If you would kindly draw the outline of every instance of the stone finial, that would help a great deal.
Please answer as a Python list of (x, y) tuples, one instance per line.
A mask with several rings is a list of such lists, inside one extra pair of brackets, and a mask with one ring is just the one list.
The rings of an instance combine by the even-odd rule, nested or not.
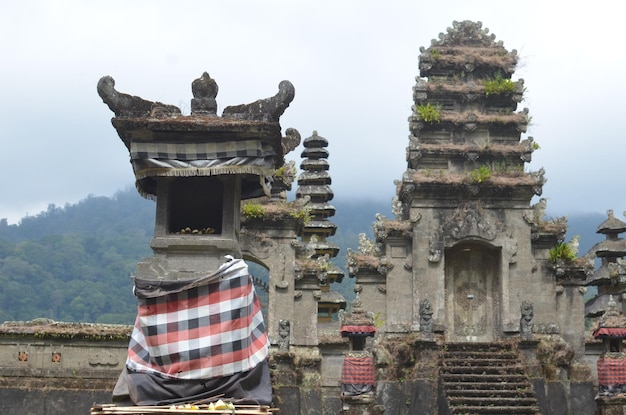
[(294, 98), (295, 94), (295, 88), (291, 82), (285, 80), (279, 83), (279, 90), (277, 94), (271, 98), (261, 99), (249, 104), (244, 104), (226, 107), (223, 112), (222, 116), (253, 121), (278, 122), (281, 116)]
[(216, 97), (219, 89), (215, 80), (211, 78), (207, 72), (204, 72), (200, 78), (196, 79), (192, 82), (192, 92), (194, 97), (191, 101), (191, 113), (195, 115), (216, 115), (217, 107)]
[(157, 102), (146, 100), (140, 97), (118, 92), (115, 88), (115, 80), (110, 76), (104, 76), (99, 81), (97, 85), (97, 92), (107, 106), (115, 113), (116, 117), (126, 116), (131, 117), (160, 117), (181, 115), (181, 111), (178, 107)]

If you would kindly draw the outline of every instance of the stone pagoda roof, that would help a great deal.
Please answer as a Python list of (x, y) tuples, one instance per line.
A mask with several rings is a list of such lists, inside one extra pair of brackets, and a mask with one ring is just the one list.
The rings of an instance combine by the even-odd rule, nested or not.
[(148, 100), (117, 91), (114, 79), (109, 76), (102, 77), (97, 84), (98, 94), (115, 115), (111, 122), (130, 154), (138, 191), (145, 197), (156, 197), (156, 184), (154, 178), (166, 176), (177, 177), (207, 176), (237, 174), (243, 176), (242, 198), (258, 197), (269, 192), (266, 181), (284, 162), (284, 151), (292, 137), (281, 137), (280, 117), (294, 98), (295, 90), (290, 81), (282, 81), (275, 96), (246, 104), (226, 107), (221, 117), (216, 114), (217, 104), (215, 99), (218, 91), (217, 83), (206, 72), (192, 83), (193, 98), (191, 102), (192, 115), (183, 115), (178, 107)]

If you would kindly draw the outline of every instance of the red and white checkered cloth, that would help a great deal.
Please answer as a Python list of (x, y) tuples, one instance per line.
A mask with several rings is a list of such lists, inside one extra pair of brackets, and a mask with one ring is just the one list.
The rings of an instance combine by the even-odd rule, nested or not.
[(601, 358), (597, 360), (598, 383), (605, 386), (612, 385), (621, 385), (626, 384), (626, 359), (622, 358)]
[(375, 385), (375, 380), (373, 358), (371, 357), (357, 357), (345, 356), (342, 368), (342, 375), (341, 380), (342, 384)]
[(135, 293), (138, 298), (138, 312), (128, 351), (127, 366), (130, 371), (152, 373), (171, 378), (182, 379), (208, 379), (227, 376), (250, 370), (266, 359), (268, 355), (268, 343), (260, 305), (246, 264), (241, 258), (224, 263), (216, 273), (192, 281), (159, 281), (135, 280)]

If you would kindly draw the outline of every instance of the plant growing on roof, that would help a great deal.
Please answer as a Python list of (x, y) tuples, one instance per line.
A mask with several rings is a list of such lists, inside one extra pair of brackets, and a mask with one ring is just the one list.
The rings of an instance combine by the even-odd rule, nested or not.
[(265, 209), (262, 205), (258, 204), (250, 203), (249, 202), (243, 205), (242, 210), (243, 215), (249, 218), (254, 219), (259, 219), (264, 217), (266, 213)]
[(430, 54), (433, 59), (434, 60), (438, 60), (440, 58), (441, 54), (439, 50), (435, 49), (431, 49), (430, 52)]
[(417, 113), (420, 119), (426, 122), (440, 122), (441, 116), (441, 110), (439, 107), (435, 106), (430, 103), (425, 104), (427, 105), (421, 104), (417, 106)]
[(305, 225), (309, 223), (311, 219), (311, 209), (307, 207), (302, 208), (289, 213), (290, 217), (291, 217), (301, 222)]
[(486, 96), (493, 95), (503, 95), (510, 94), (516, 91), (516, 85), (511, 79), (507, 79), (503, 78), (500, 72), (496, 72), (496, 73), (493, 79), (485, 80), (483, 82), (484, 87)]
[(470, 174), (471, 179), (476, 183), (481, 183), (487, 180), (491, 177), (492, 173), (489, 167), (485, 166), (480, 166), (480, 167), (471, 171)]
[(563, 242), (558, 242), (549, 252), (549, 258), (551, 262), (555, 263), (561, 260), (566, 261), (570, 261), (576, 258), (576, 254), (574, 250), (570, 244)]

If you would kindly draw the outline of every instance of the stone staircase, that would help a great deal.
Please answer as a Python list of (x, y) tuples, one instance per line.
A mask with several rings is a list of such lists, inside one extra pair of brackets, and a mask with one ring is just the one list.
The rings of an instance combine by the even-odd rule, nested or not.
[(538, 415), (540, 412), (535, 394), (517, 354), (509, 344), (491, 343), (450, 343), (445, 346), (441, 362), (441, 375), (443, 390), (448, 404), (449, 414), (461, 415), (500, 414)]

